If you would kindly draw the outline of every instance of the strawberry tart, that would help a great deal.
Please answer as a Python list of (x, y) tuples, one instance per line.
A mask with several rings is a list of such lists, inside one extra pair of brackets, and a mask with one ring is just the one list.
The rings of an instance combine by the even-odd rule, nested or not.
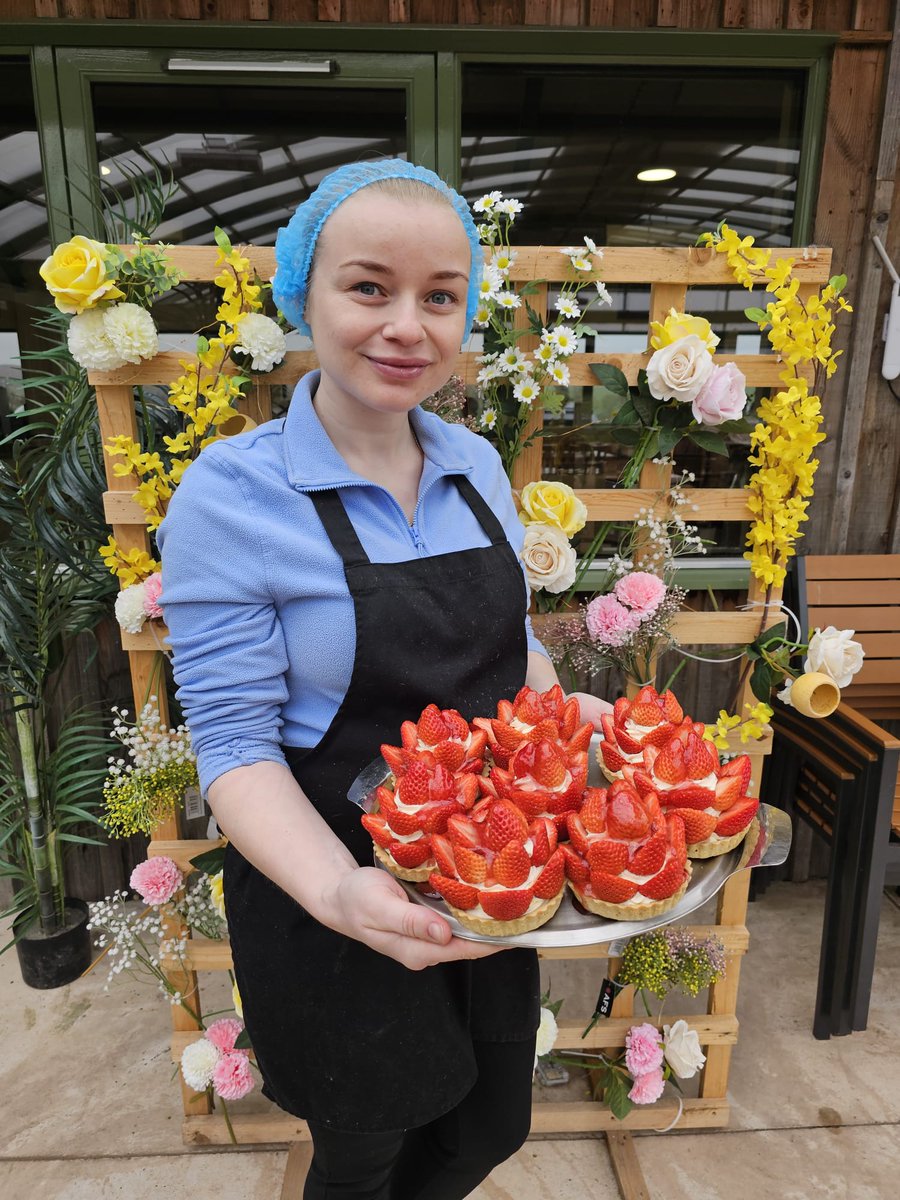
[(471, 727), (456, 709), (441, 710), (434, 704), (430, 704), (422, 712), (417, 722), (405, 721), (401, 727), (401, 743), (400, 747), (387, 744), (381, 746), (381, 753), (396, 778), (401, 778), (410, 763), (422, 759), (427, 762), (439, 763), (452, 772), (481, 772), (483, 765), (483, 759), (488, 737), (484, 730)]
[(650, 685), (642, 687), (633, 701), (622, 697), (615, 702), (612, 714), (605, 714), (601, 719), (603, 738), (598, 748), (597, 759), (602, 771), (610, 781), (623, 778), (623, 766), (642, 763), (644, 747), (651, 745), (661, 746), (672, 737), (684, 721), (683, 710), (672, 692), (668, 690), (661, 695)]
[(547, 922), (557, 911), (565, 890), (564, 863), (553, 820), (539, 816), (529, 823), (523, 813), (509, 800), (488, 797), (476, 804), (469, 813), (449, 816), (445, 835), (433, 834), (431, 841), (437, 868), (429, 877), (430, 886), (443, 897), (450, 911), (463, 927), (481, 935), (506, 936), (532, 931)]
[(587, 788), (580, 812), (569, 814), (567, 821), (570, 842), (562, 846), (568, 883), (577, 900), (590, 912), (616, 920), (641, 920), (661, 915), (673, 908), (685, 892), (692, 873), (687, 856), (684, 824), (678, 815), (665, 815), (654, 793), (640, 794), (629, 782), (615, 780), (609, 789)]
[(475, 717), (472, 724), (485, 732), (494, 764), (502, 768), (508, 768), (510, 757), (527, 742), (551, 741), (563, 747), (569, 752), (588, 751), (593, 730), (591, 722), (581, 724), (578, 700), (573, 697), (566, 699), (558, 683), (542, 694), (526, 686), (520, 690), (513, 701), (500, 700), (496, 718)]
[(588, 764), (587, 749), (572, 750), (571, 745), (543, 739), (525, 741), (510, 755), (508, 768), (492, 767), (489, 776), (479, 779), (484, 795), (511, 800), (530, 820), (541, 815), (555, 821), (559, 833), (565, 831), (566, 813), (579, 809), (587, 782)]
[(385, 784), (376, 789), (377, 810), (362, 816), (362, 823), (374, 840), (376, 857), (395, 877), (414, 882), (426, 881), (436, 866), (431, 847), (432, 835), (445, 832), (451, 815), (467, 812), (473, 807), (479, 795), (478, 776), (469, 772), (452, 772), (431, 757), (431, 761), (411, 761), (398, 781), (391, 786)]

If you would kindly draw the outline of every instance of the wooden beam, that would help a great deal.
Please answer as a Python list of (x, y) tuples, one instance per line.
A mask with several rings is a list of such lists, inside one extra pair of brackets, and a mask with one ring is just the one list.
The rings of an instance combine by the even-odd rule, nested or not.
[(632, 1134), (628, 1131), (607, 1130), (606, 1135), (607, 1147), (611, 1162), (623, 1200), (652, 1200), (640, 1165)]

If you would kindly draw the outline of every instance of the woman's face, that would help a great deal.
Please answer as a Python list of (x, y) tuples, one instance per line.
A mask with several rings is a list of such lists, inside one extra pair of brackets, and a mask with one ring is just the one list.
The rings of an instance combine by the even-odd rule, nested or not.
[(448, 204), (405, 200), (366, 187), (347, 199), (328, 219), (318, 241), (306, 312), (322, 373), (317, 398), (378, 412), (406, 412), (443, 385), (451, 375), (465, 331), (465, 312), (471, 262), (469, 242), (459, 218)]

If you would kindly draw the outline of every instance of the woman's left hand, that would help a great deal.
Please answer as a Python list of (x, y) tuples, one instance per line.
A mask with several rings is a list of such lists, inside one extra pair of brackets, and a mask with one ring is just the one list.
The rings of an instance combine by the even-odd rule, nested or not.
[(601, 716), (612, 712), (613, 708), (612, 704), (589, 693), (572, 692), (567, 694), (567, 698), (574, 697), (579, 701), (582, 722), (591, 721), (596, 731), (601, 732)]

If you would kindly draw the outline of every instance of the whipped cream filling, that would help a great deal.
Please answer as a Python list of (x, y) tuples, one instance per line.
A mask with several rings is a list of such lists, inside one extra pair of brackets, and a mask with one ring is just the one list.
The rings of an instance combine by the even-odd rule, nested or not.
[(419, 840), (424, 836), (423, 831), (419, 830), (413, 833), (404, 835), (391, 830), (392, 838), (397, 841), (407, 843)]
[[(715, 771), (697, 780), (689, 779), (682, 780), (678, 783), (670, 783), (658, 780), (655, 772), (651, 770), (650, 775), (659, 792), (667, 792), (681, 787), (692, 786), (698, 786), (714, 792), (717, 779)], [(715, 811), (712, 807), (703, 811)]]
[(627, 735), (635, 740), (640, 740), (643, 736), (659, 727), (660, 722), (655, 725), (642, 725), (635, 722), (629, 717), (624, 721), (624, 730)]
[(517, 717), (513, 717), (513, 719), (508, 723), (510, 727), (525, 733), (530, 733), (535, 728), (534, 725), (527, 724), (523, 722)]
[[(450, 738), (446, 740), (462, 746), (467, 753), (470, 749), (473, 735), (470, 730), (464, 741), (456, 738)], [(418, 738), (415, 749), (418, 752), (425, 751), (434, 752), (434, 745), (425, 742)]]

